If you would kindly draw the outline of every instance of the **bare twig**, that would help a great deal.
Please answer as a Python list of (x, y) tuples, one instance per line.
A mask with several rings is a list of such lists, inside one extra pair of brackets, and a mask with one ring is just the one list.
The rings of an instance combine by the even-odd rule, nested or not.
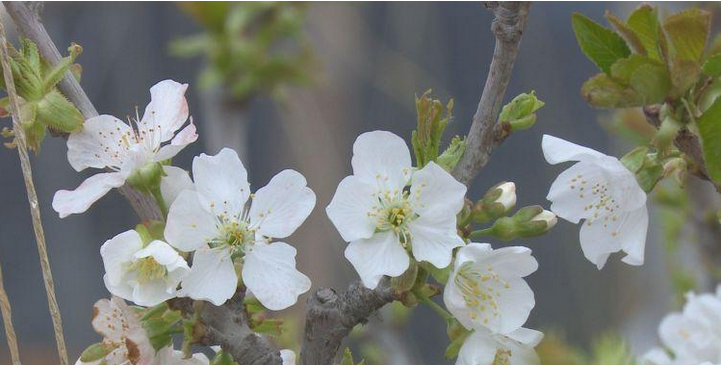
[(494, 13), (495, 17), (491, 28), (496, 38), (496, 43), (486, 82), (467, 138), (467, 146), (464, 154), (453, 172), (454, 177), (466, 185), (470, 183), (488, 161), (493, 149), (497, 146), (506, 138), (507, 134), (502, 125), (496, 123), (519, 48), (522, 34), (526, 23), (530, 2), (485, 2), (484, 6)]
[[(687, 128), (682, 128), (677, 134), (674, 140), (674, 145), (689, 158), (694, 165), (691, 171), (694, 175), (701, 179), (708, 181), (713, 185), (717, 192), (721, 193), (721, 186), (713, 181), (709, 176), (707, 171), (702, 149), (701, 142), (697, 135), (691, 132)], [(648, 123), (657, 128), (661, 127), (660, 112), (660, 105), (650, 105), (643, 108), (644, 114)]]
[(6, 336), (6, 340), (8, 345), (13, 365), (21, 365), (18, 346), (17, 339), (12, 320), (12, 312), (10, 302), (4, 287), (4, 280), (2, 274), (2, 270), (0, 267), (0, 308)]
[(36, 191), (33, 181), (32, 173), (22, 121), (20, 117), (20, 111), (19, 102), (14, 83), (12, 71), (10, 67), (7, 43), (3, 25), (0, 21), (0, 56), (6, 89), (9, 96), (15, 139), (26, 189), (42, 271), (49, 309), (52, 319), (60, 361), (61, 365), (68, 365), (68, 360), (62, 326), (62, 322), (58, 304), (55, 295), (54, 284), (48, 256), (44, 233), (42, 225), (40, 209)]

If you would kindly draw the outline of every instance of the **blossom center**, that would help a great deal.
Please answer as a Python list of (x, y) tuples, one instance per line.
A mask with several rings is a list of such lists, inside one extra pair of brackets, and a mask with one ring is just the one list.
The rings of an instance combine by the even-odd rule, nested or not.
[(255, 230), (250, 229), (248, 222), (241, 220), (229, 220), (224, 218), (220, 218), (221, 223), (219, 229), (219, 236), (211, 241), (211, 247), (216, 247), (225, 246), (230, 247), (232, 251), (237, 252), (242, 251), (246, 245), (251, 244), (255, 241)]
[(167, 273), (167, 269), (162, 265), (156, 261), (153, 257), (145, 257), (137, 260), (132, 264), (130, 268), (136, 272), (138, 276), (137, 281), (141, 284), (145, 284), (153, 280), (165, 278)]
[(503, 348), (499, 348), (496, 353), (494, 360), (492, 364), (495, 365), (509, 365), (510, 363), (510, 358), (512, 354), (511, 350), (505, 349)]
[(484, 268), (479, 267), (470, 261), (462, 264), (454, 280), (455, 285), (459, 288), (464, 301), (467, 307), (473, 309), (470, 315), (474, 321), (480, 317), (484, 324), (487, 324), (491, 318), (496, 317), (500, 314), (498, 301), (501, 296), (501, 289), (507, 289), (511, 286), (497, 274), (493, 270), (491, 266)]
[(368, 216), (375, 219), (376, 223), (376, 229), (379, 231), (393, 231), (404, 237), (408, 237), (407, 224), (415, 218), (408, 196), (408, 191), (405, 191), (393, 193), (389, 191), (379, 195), (378, 200), (378, 204), (372, 207), (372, 209), (368, 214)]

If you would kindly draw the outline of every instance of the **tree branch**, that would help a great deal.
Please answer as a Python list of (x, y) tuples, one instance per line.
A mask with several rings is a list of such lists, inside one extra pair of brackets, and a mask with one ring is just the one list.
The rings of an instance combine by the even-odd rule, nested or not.
[[(713, 185), (717, 192), (721, 193), (721, 186), (713, 181), (709, 176), (707, 171), (700, 139), (686, 128), (682, 128), (677, 134), (674, 140), (674, 145), (690, 159), (694, 165), (694, 169), (690, 170), (694, 175), (701, 179), (709, 182)], [(660, 112), (661, 107), (658, 105), (651, 105), (643, 107), (644, 114), (648, 123), (656, 128), (661, 127)]]
[(522, 35), (525, 27), (530, 6), (530, 2), (485, 2), (484, 6), (495, 14), (491, 29), (496, 39), (495, 47), (487, 78), (467, 139), (466, 151), (453, 172), (455, 178), (467, 185), (472, 181), (488, 161), (493, 149), (501, 143), (508, 135), (503, 126), (496, 123), (519, 48)]
[[(206, 346), (218, 345), (238, 362), (244, 365), (281, 365), (282, 361), (278, 350), (274, 349), (267, 339), (255, 333), (249, 328), (247, 315), (243, 306), (244, 292), (238, 289), (235, 296), (221, 306), (215, 306), (210, 303), (205, 303), (200, 315), (200, 331), (202, 335), (200, 343)], [(177, 298), (169, 301), (169, 306), (186, 314), (194, 313), (193, 300), (188, 298)]]

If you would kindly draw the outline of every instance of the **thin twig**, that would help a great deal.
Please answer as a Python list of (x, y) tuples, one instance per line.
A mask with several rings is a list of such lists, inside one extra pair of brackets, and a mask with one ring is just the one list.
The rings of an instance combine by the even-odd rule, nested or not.
[(519, 48), (522, 35), (525, 28), (530, 2), (486, 2), (484, 6), (494, 13), (495, 17), (491, 28), (496, 40), (494, 51), (486, 81), (467, 139), (466, 149), (464, 154), (453, 172), (454, 177), (467, 186), (473, 180), (488, 161), (493, 150), (497, 146), (505, 139), (508, 134), (502, 125), (496, 123)]
[(44, 233), (42, 225), (41, 216), (36, 190), (34, 186), (32, 173), (22, 121), (20, 117), (20, 110), (18, 96), (16, 92), (12, 73), (9, 63), (9, 57), (6, 37), (2, 22), (0, 22), (0, 56), (6, 88), (10, 101), (10, 106), (12, 113), (13, 129), (29, 203), (38, 251), (43, 275), (49, 309), (52, 319), (61, 365), (68, 365), (68, 358), (63, 333), (61, 316), (55, 294), (54, 284), (48, 256)]
[(10, 352), (13, 365), (21, 365), (18, 346), (17, 338), (12, 321), (12, 312), (10, 302), (4, 287), (4, 281), (1, 267), (0, 269), (0, 309), (2, 316), (6, 337), (7, 342)]

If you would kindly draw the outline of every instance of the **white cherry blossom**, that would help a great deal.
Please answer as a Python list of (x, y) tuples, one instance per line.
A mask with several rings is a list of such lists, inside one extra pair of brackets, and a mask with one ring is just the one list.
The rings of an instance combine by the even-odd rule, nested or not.
[(367, 288), (375, 288), (383, 276), (399, 277), (409, 266), (409, 250), (416, 260), (429, 262), (439, 268), (447, 267), (451, 261), (453, 249), (465, 244), (457, 234), (456, 215), (463, 207), (466, 188), (441, 167), (431, 161), (423, 169), (413, 172), (410, 153), (404, 140), (390, 132), (374, 131), (361, 134), (354, 143), (352, 160), (353, 174), (341, 181), (331, 202), (326, 209), (327, 214), (344, 240), (349, 243), (345, 251), (345, 256), (355, 268)]
[(540, 365), (540, 360), (534, 348), (542, 340), (543, 336), (542, 332), (524, 328), (520, 328), (510, 333), (505, 335), (494, 334), (486, 330), (481, 329), (475, 331), (466, 339), (459, 352), (456, 365)]
[(658, 330), (661, 343), (674, 355), (671, 356), (661, 348), (655, 348), (646, 353), (642, 358), (646, 363), (656, 365), (698, 365), (705, 362), (716, 364), (721, 363), (721, 303), (720, 286), (715, 294), (708, 293), (698, 294), (690, 293), (686, 295), (686, 303), (681, 312), (675, 312), (668, 314), (662, 321)]
[(142, 306), (154, 306), (176, 296), (177, 288), (182, 278), (189, 272), (189, 268), (185, 260), (168, 244), (159, 240), (155, 240), (144, 246), (141, 236), (134, 229), (119, 234), (103, 244), (100, 250), (105, 269), (104, 281), (108, 290), (113, 294)]
[(584, 220), (580, 233), (580, 241), (585, 257), (601, 270), (612, 252), (624, 251), (627, 255), (621, 260), (630, 265), (642, 265), (644, 261), (644, 253), (648, 224), (648, 214), (646, 204), (646, 194), (639, 185), (634, 176), (618, 159), (549, 135), (543, 135), (542, 147), (546, 160), (551, 164), (573, 161), (578, 162), (560, 174), (553, 183), (547, 197), (552, 202), (551, 209), (558, 216), (573, 223)]
[(145, 332), (140, 323), (138, 316), (132, 309), (128, 307), (122, 299), (115, 297), (109, 300), (105, 299), (99, 300), (94, 306), (92, 325), (96, 332), (103, 337), (102, 346), (112, 350), (102, 358), (91, 362), (84, 362), (79, 359), (75, 365), (97, 365), (101, 364), (112, 365), (150, 365), (155, 363), (155, 353)]
[(242, 280), (255, 297), (266, 307), (272, 310), (284, 309), (294, 304), (298, 296), (310, 289), (310, 279), (295, 269), (296, 249), (286, 243), (272, 240), (288, 237), (305, 221), (315, 205), (316, 197), (301, 174), (293, 170), (280, 171), (265, 187), (259, 189), (252, 197), (252, 204), (247, 208), (251, 194), (246, 171), (236, 152), (226, 148), (214, 156), (203, 154), (193, 159), (193, 169), (194, 188), (182, 190), (170, 207), (165, 232), (165, 236), (169, 243), (181, 251), (194, 252), (190, 274), (181, 282), (182, 294), (194, 299), (207, 300), (219, 306), (234, 295), (238, 282), (234, 260), (242, 265)]
[(186, 146), (197, 139), (196, 129), (192, 121), (184, 129), (180, 130), (188, 119), (188, 105), (184, 95), (188, 85), (165, 79), (150, 88), (151, 100), (141, 118), (137, 116), (129, 125), (110, 115), (102, 115), (85, 120), (82, 131), (70, 135), (67, 142), (69, 163), (77, 172), (89, 168), (106, 169), (110, 171), (98, 173), (88, 178), (75, 191), (61, 190), (56, 193), (53, 200), (53, 207), (59, 214), (61, 218), (86, 211), (92, 204), (112, 189), (122, 186), (131, 174), (149, 163), (162, 161), (172, 158)]
[(465, 328), (487, 330), (493, 333), (508, 334), (520, 328), (526, 321), (535, 303), (534, 294), (523, 278), (537, 270), (539, 264), (531, 255), (531, 250), (521, 246), (505, 247), (495, 250), (488, 244), (470, 243), (458, 250), (454, 266), (444, 290), (444, 301), (449, 311)]

